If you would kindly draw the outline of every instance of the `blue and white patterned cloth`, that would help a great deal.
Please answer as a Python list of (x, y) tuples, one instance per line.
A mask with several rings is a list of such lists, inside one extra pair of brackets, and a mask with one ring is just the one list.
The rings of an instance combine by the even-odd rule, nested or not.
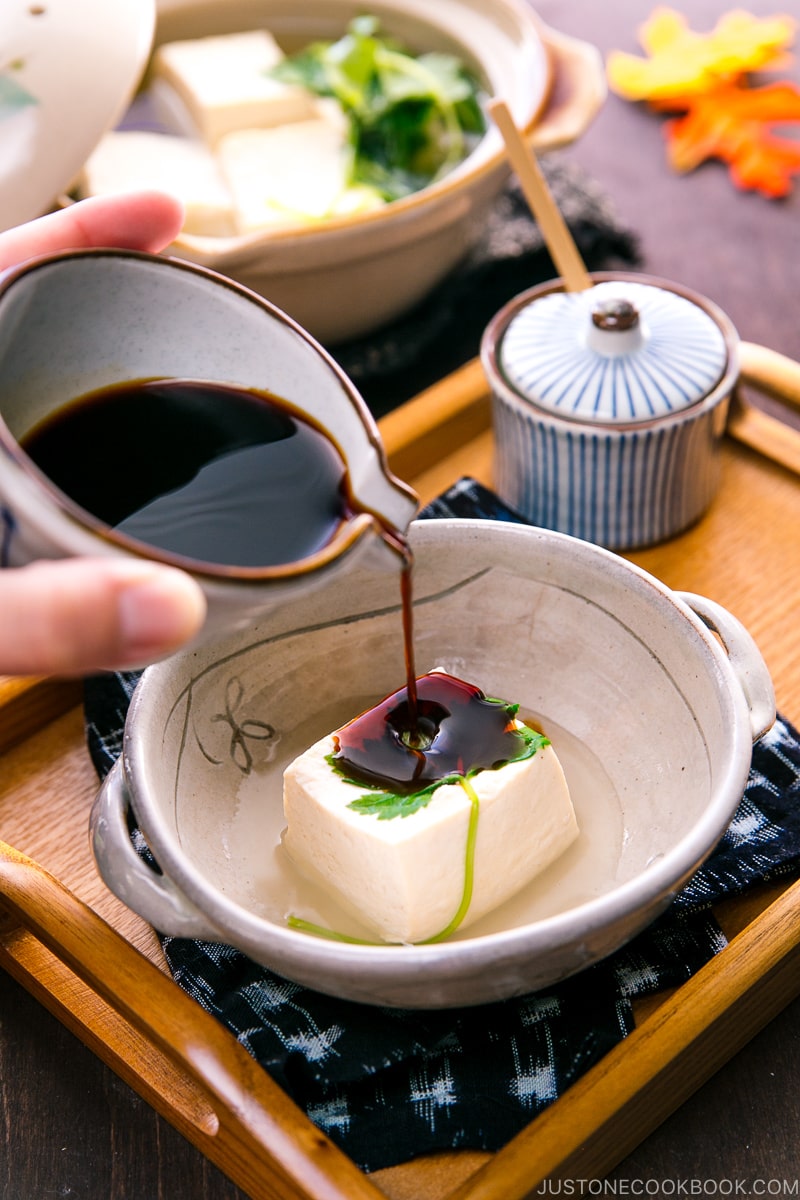
[[(164, 937), (161, 942), (175, 981), (228, 1029), (326, 1134), (366, 1171), (397, 1164), (427, 1152), (453, 1148), (494, 1150), (502, 1146), (634, 1028), (632, 1002), (638, 997), (681, 984), (725, 946), (725, 938), (711, 910), (715, 902), (772, 879), (800, 874), (800, 734), (780, 716), (772, 730), (755, 746), (747, 790), (730, 827), (717, 848), (663, 916), (623, 950), (553, 989), (501, 1003), (446, 1011), (410, 1011), (375, 1008), (338, 1000), (286, 981), (226, 945)], [(88, 747), (99, 774), (104, 777), (120, 753), (125, 716), (137, 675), (121, 674), (87, 680), (85, 706)], [(489, 492), (467, 478), (425, 510), (424, 516), (461, 516), (519, 520)], [(137, 830), (132, 832), (141, 852), (148, 853)]]

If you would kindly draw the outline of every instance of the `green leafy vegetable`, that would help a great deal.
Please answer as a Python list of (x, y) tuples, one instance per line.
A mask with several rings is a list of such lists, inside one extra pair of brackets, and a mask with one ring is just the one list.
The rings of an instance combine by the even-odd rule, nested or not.
[(472, 899), (474, 884), (474, 866), (480, 804), (479, 798), (471, 783), (465, 778), (460, 778), (460, 782), (470, 801), (470, 808), (465, 855), (465, 870), (461, 901), (453, 917), (447, 925), (436, 934), (424, 940), (424, 944), (433, 944), (444, 940), (461, 925), (469, 909)]
[(531, 757), (540, 749), (542, 749), (551, 744), (550, 740), (543, 734), (525, 725), (518, 730), (526, 746), (525, 751), (511, 761), (521, 761)]
[(317, 42), (272, 68), (269, 75), (283, 82), (303, 86), (318, 96), (336, 98), (349, 119), (353, 155), (351, 183), (372, 186), (387, 200), (399, 199), (442, 177), (468, 154), (474, 140), (485, 128), (477, 81), (457, 57), (436, 52), (413, 56), (391, 39), (378, 36), (378, 20), (370, 15), (353, 19), (345, 35), (336, 42)]

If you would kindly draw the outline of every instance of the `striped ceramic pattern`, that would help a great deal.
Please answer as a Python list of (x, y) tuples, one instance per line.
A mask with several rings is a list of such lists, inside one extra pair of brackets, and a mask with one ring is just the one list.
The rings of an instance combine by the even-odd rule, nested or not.
[(719, 450), (733, 377), (728, 344), (734, 345), (735, 330), (726, 335), (727, 319), (687, 293), (626, 277), (603, 279), (581, 293), (533, 289), (499, 312), (482, 343), (483, 361), (492, 384), (495, 446), (494, 485), (501, 498), (531, 522), (617, 550), (646, 546), (670, 537), (699, 518), (711, 502), (719, 481)]
[(711, 422), (706, 416), (667, 425), (655, 425), (643, 430), (611, 431), (577, 427), (558, 432), (535, 413), (493, 397), (495, 442), (494, 480), (497, 493), (517, 511), (538, 526), (558, 530), (610, 548), (631, 548), (658, 542), (697, 519), (710, 503), (719, 482), (716, 447), (721, 435), (722, 421)]
[[(579, 293), (552, 293), (523, 308), (511, 321), (501, 344), (501, 370), (513, 388), (542, 407), (566, 419), (614, 424), (659, 418), (689, 407), (706, 396), (723, 374), (727, 356), (724, 336), (709, 314), (682, 296), (650, 285), (611, 281)], [(609, 296), (628, 299), (639, 312), (639, 329), (626, 332), (597, 330), (592, 324), (592, 309)]]

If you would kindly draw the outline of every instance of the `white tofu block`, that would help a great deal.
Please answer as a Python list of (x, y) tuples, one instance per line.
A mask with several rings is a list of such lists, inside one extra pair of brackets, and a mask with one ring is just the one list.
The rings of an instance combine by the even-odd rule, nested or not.
[(260, 30), (165, 43), (156, 50), (153, 57), (154, 78), (167, 83), (177, 94), (201, 137), (213, 147), (225, 133), (244, 128), (266, 127), (307, 118), (314, 113), (314, 97), (305, 89), (272, 79), (265, 73), (285, 57), (269, 32)]
[(103, 137), (85, 165), (79, 187), (84, 196), (101, 195), (144, 188), (157, 188), (173, 195), (182, 201), (185, 207), (184, 232), (205, 236), (231, 236), (236, 232), (233, 200), (215, 158), (203, 143), (159, 133), (133, 130), (110, 132)]
[(234, 198), (238, 231), (245, 233), (289, 223), (318, 221), (332, 214), (348, 186), (350, 153), (341, 125), (320, 116), (268, 129), (250, 129), (228, 134), (219, 141), (217, 152), (222, 173)]
[[(363, 786), (346, 782), (324, 759), (334, 749), (332, 734), (314, 744), (288, 767), (284, 775), (285, 849), (301, 871), (325, 888), (363, 924), (387, 942), (414, 943), (435, 936), (449, 925), (461, 904), (464, 888), (467, 839), (471, 802), (460, 783), (439, 786), (427, 806), (406, 817), (383, 820), (348, 809), (349, 802), (368, 791)], [(512, 896), (565, 851), (579, 832), (564, 773), (552, 746), (546, 746), (530, 758), (478, 773), (470, 781), (479, 799), (472, 902), (460, 928), (464, 928)]]

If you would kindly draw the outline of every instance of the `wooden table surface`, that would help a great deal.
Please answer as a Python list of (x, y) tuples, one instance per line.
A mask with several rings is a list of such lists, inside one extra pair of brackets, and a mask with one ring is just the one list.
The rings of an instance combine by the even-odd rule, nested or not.
[[(242, 1200), (243, 1194), (11, 979), (0, 975), (0, 1200), (72, 1197), (82, 1200), (198, 1200)], [(800, 360), (800, 192), (779, 203), (736, 191), (722, 166), (711, 165), (680, 179), (667, 168), (659, 117), (612, 96), (580, 143), (564, 153), (585, 168), (611, 197), (621, 220), (639, 234), (643, 270), (686, 284), (716, 301), (731, 316), (743, 339), (763, 344)], [(611, 1173), (608, 1186), (614, 1195), (796, 1195), (800, 1170), (800, 1000), (794, 1002)], [(796, 540), (800, 480), (733, 445), (727, 451), (720, 499), (706, 521), (672, 545), (644, 552), (636, 559), (671, 585), (707, 593), (741, 617), (755, 635), (774, 674), (780, 710), (800, 723), (800, 647), (795, 597), (800, 576), (800, 553)], [(643, 0), (540, 0), (536, 8), (551, 26), (595, 43), (604, 54), (612, 48), (637, 50), (636, 28), (655, 6)], [(695, 0), (685, 7), (696, 28), (708, 28), (729, 5), (713, 0)], [(386, 1191), (399, 1199), (436, 1200), (432, 1192), (408, 1191), (402, 1180), (386, 1178)], [(796, 0), (780, 6), (753, 0), (747, 9), (760, 16), (797, 9)], [(599, 1181), (575, 1181), (571, 1195), (601, 1194)], [(64, 736), (74, 736), (79, 716), (65, 717)], [(420, 482), (430, 494), (441, 480), (434, 472)], [(477, 464), (480, 475), (490, 477), (489, 459)], [(800, 80), (796, 61), (783, 73)], [(735, 530), (725, 513), (738, 512)]]

